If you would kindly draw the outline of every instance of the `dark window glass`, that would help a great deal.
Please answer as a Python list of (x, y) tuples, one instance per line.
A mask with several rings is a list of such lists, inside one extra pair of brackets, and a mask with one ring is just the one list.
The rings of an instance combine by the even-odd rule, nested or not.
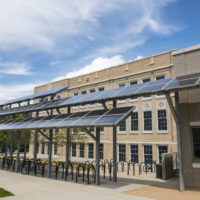
[(144, 115), (143, 113), (144, 117), (143, 115), (144, 119), (144, 131), (152, 131), (152, 111), (144, 111)]
[(101, 87), (97, 90), (101, 91), (104, 91), (104, 87)]
[(165, 75), (158, 75), (160, 76), (156, 76), (156, 80), (160, 80), (165, 79)]
[(82, 95), (88, 93), (86, 91), (82, 91), (81, 95), (82, 93)]
[(192, 132), (193, 146), (193, 157), (194, 161), (200, 161), (200, 128), (192, 128)]
[(72, 145), (72, 157), (76, 157), (76, 144), (74, 142)]
[(166, 110), (159, 110), (157, 111), (158, 129), (160, 131), (164, 131), (168, 130), (167, 125), (167, 117)]
[(54, 155), (58, 155), (57, 154), (58, 147), (57, 144), (54, 144)]
[(131, 154), (131, 162), (136, 163), (138, 163), (138, 145), (132, 145), (130, 146), (131, 150), (130, 148)]
[(74, 96), (78, 96), (78, 92), (74, 92)]
[(80, 144), (79, 154), (80, 158), (84, 158), (85, 150), (85, 145), (84, 144)]
[(41, 147), (41, 154), (45, 154), (45, 144), (46, 143), (42, 142)]
[(147, 163), (152, 163), (153, 159), (152, 150), (152, 146), (150, 145), (144, 145), (144, 162)]
[(89, 159), (93, 159), (94, 157), (94, 145), (95, 144), (92, 143), (88, 144), (88, 157)]
[(100, 159), (102, 159), (103, 161), (104, 157), (104, 145), (102, 144), (101, 143), (99, 147)]
[(131, 131), (138, 131), (138, 112), (133, 112), (131, 115)]
[(124, 161), (125, 163), (126, 159), (126, 145), (124, 144), (119, 144), (119, 161)]
[(168, 151), (168, 147), (166, 146), (158, 146), (158, 153), (159, 159), (158, 157), (160, 165), (162, 162), (162, 155), (163, 153), (167, 153)]
[(123, 132), (126, 131), (126, 121), (125, 120), (121, 122), (119, 126), (119, 132)]

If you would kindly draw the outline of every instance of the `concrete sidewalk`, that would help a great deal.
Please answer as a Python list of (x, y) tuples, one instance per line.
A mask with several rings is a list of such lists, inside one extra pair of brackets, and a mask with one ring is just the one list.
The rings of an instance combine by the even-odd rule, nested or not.
[(133, 183), (126, 186), (123, 186), (119, 189), (115, 189), (108, 187), (99, 187), (94, 185), (78, 184), (78, 183), (59, 181), (50, 179), (24, 175), (0, 170), (0, 187), (10, 191), (16, 195), (13, 197), (7, 197), (2, 199), (7, 200), (56, 200), (54, 199), (65, 200), (67, 199), (74, 200), (104, 200), (150, 200), (150, 198), (139, 197), (121, 193), (121, 192), (131, 188), (137, 188), (144, 187), (144, 185), (137, 184)]

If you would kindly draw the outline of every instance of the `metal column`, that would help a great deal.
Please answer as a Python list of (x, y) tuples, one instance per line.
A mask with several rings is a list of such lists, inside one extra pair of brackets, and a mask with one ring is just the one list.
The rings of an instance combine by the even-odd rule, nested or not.
[(96, 185), (99, 185), (100, 183), (100, 166), (99, 168), (100, 160), (100, 154), (99, 150), (100, 144), (100, 129), (98, 126), (96, 129)]
[(36, 129), (35, 133), (34, 142), (34, 161), (35, 163), (37, 159), (38, 147), (38, 132)]
[(9, 134), (11, 135), (11, 140), (10, 153), (10, 158), (11, 160), (13, 155), (13, 151), (14, 139), (14, 133)]
[(113, 182), (117, 182), (117, 140), (116, 127), (113, 127)]
[(180, 120), (179, 105), (179, 99), (178, 92), (175, 92), (175, 99), (176, 113), (178, 120), (177, 125), (176, 123), (177, 131), (177, 135), (178, 151), (179, 167), (179, 177), (180, 191), (183, 191), (184, 189), (184, 183), (183, 172), (182, 157), (181, 141), (181, 135), (180, 124)]
[(16, 171), (18, 174), (19, 170), (20, 158), (20, 151), (21, 137), (21, 131), (19, 131), (17, 135), (17, 154), (16, 167)]
[(5, 132), (6, 136), (5, 141), (5, 157), (7, 160), (7, 156), (8, 146), (8, 133)]
[(26, 160), (27, 147), (28, 137), (28, 130), (26, 130), (25, 133), (25, 138), (24, 151), (24, 160)]
[(48, 154), (49, 152), (48, 157), (48, 178), (51, 178), (51, 168), (52, 154), (52, 147), (53, 133), (53, 129), (50, 129), (49, 132), (49, 144), (48, 144), (49, 146), (49, 150)]
[(65, 174), (65, 180), (67, 180), (68, 172), (68, 168), (70, 157), (70, 128), (67, 128), (66, 144), (66, 159)]

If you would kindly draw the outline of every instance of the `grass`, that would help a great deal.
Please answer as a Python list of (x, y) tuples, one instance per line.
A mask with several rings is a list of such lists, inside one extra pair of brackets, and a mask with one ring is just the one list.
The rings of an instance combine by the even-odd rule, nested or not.
[(4, 197), (13, 196), (15, 195), (13, 194), (12, 193), (8, 191), (3, 189), (4, 188), (0, 188), (0, 198)]

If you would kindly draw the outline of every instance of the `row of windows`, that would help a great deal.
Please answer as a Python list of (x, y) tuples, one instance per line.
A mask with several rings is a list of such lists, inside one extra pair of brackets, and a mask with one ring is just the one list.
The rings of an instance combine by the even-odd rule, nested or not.
[[(168, 129), (167, 113), (165, 109), (161, 109), (163, 110), (157, 110), (157, 130), (161, 132), (166, 132)], [(152, 111), (143, 111), (143, 131), (146, 132), (151, 132), (153, 128), (152, 121)], [(130, 126), (131, 132), (138, 132), (139, 130), (139, 119), (138, 112), (133, 112), (131, 115), (131, 122)], [(120, 123), (119, 128), (119, 132), (126, 132), (126, 121), (124, 121)]]
[[(152, 145), (143, 145), (143, 162), (151, 163), (153, 160), (153, 154)], [(130, 160), (135, 163), (139, 163), (139, 152), (138, 145), (132, 144), (130, 146)], [(124, 144), (119, 144), (118, 153), (118, 157), (119, 161), (127, 161), (126, 150), (126, 145)], [(168, 152), (168, 146), (158, 146), (157, 150), (158, 156), (158, 162), (161, 163), (162, 163), (162, 154)]]
[[(158, 80), (165, 79), (165, 75), (158, 75), (160, 76), (156, 76), (155, 80)], [(146, 83), (151, 81), (151, 78), (147, 77), (149, 78), (145, 78), (141, 80), (143, 81), (141, 82)], [(139, 82), (136, 80), (132, 81), (130, 81), (130, 85), (135, 85)], [(121, 88), (126, 86), (126, 83), (122, 83), (118, 84), (118, 87)], [(124, 98), (120, 98), (118, 102), (121, 103), (125, 102), (126, 99)], [(142, 97), (144, 98), (142, 99), (147, 99), (152, 97), (148, 95), (147, 95)], [(85, 90), (84, 89), (81, 93), (82, 95), (87, 94), (87, 91)], [(104, 87), (100, 87), (99, 89), (98, 87), (98, 91), (104, 91)], [(95, 89), (91, 89), (90, 88), (89, 93), (94, 93), (95, 91)], [(82, 104), (81, 106), (82, 108), (86, 107), (86, 104)], [(78, 94), (78, 92), (74, 92), (74, 96), (77, 96)], [(129, 100), (137, 100), (137, 97), (134, 98), (134, 97)], [(95, 105), (93, 104), (89, 104), (90, 107)], [(77, 108), (77, 106), (73, 107), (76, 108)], [(158, 96), (160, 96), (159, 94)]]

